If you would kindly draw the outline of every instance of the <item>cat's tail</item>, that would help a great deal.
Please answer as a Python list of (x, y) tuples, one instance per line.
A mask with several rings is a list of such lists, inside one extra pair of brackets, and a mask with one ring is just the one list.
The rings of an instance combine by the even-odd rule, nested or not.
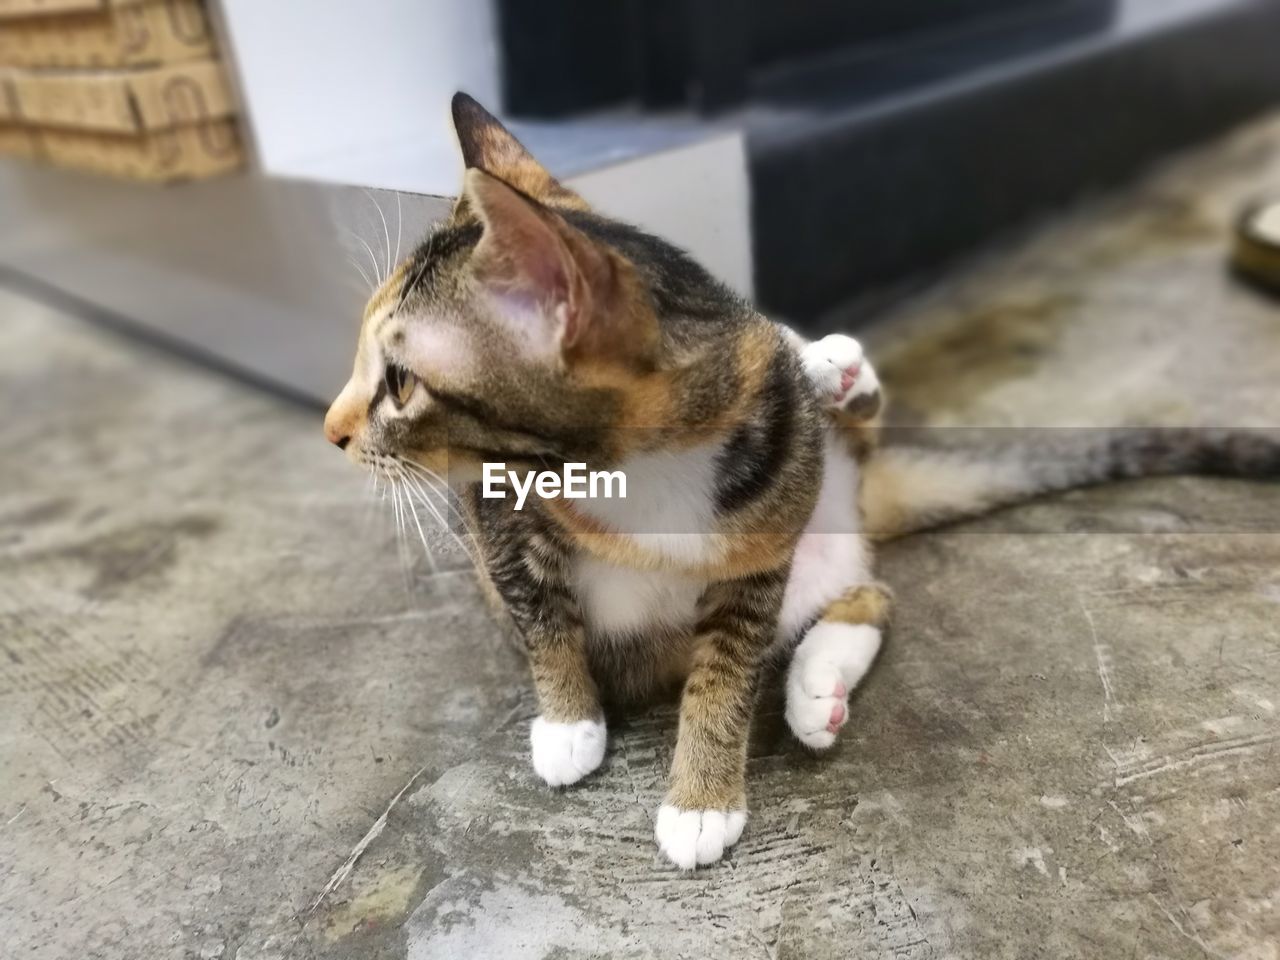
[(884, 443), (863, 466), (861, 498), (864, 530), (875, 539), (886, 539), (980, 515), (1048, 493), (1130, 478), (1192, 474), (1250, 478), (1280, 478), (1280, 428), (1052, 428), (972, 429), (953, 430), (887, 430)]

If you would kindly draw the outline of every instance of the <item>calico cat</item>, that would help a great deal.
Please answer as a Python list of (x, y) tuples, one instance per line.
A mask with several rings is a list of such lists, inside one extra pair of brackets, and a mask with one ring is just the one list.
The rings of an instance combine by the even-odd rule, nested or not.
[[(847, 716), (846, 699), (877, 655), (891, 605), (888, 591), (873, 580), (866, 526), (883, 533), (964, 516), (1043, 491), (1109, 478), (1203, 466), (1203, 437), (1120, 448), (1108, 442), (1049, 461), (948, 454), (945, 459), (875, 450), (875, 422), (884, 403), (874, 371), (853, 339), (834, 335), (812, 344), (751, 308), (670, 243), (600, 215), (548, 173), (492, 115), (461, 93), (453, 101), (454, 123), (466, 168), (463, 191), (450, 216), (387, 278), (366, 307), (352, 375), (326, 416), (325, 435), (365, 469), (408, 483), (446, 478), (464, 506), (479, 565), (524, 640), (541, 711), (531, 729), (533, 769), (552, 787), (573, 784), (599, 767), (607, 746), (603, 703), (644, 696), (665, 684), (682, 684), (677, 740), (667, 796), (655, 819), (660, 850), (681, 869), (714, 862), (738, 840), (746, 820), (745, 767), (748, 732), (761, 674), (772, 659), (787, 659), (786, 720), (801, 742), (815, 750), (831, 746)], [(626, 474), (626, 499), (533, 497), (519, 511), (509, 499), (484, 498), (478, 481), (485, 462), (529, 470), (577, 462)], [(1236, 447), (1218, 463), (1228, 472), (1275, 472), (1280, 461), (1273, 446)]]

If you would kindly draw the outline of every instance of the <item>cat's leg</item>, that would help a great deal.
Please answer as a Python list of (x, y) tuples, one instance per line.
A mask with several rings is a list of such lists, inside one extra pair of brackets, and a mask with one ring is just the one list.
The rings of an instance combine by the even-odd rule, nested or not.
[(830, 746), (847, 717), (846, 698), (866, 673), (879, 650), (889, 607), (887, 590), (872, 583), (871, 558), (858, 513), (858, 465), (876, 444), (876, 420), (884, 403), (877, 375), (855, 339), (837, 334), (799, 348), (803, 364), (833, 422), (825, 453), (826, 467), (818, 505), (798, 546), (780, 622), (780, 642), (789, 642), (805, 630), (792, 655), (786, 687), (788, 723), (802, 743), (819, 750)]
[(551, 787), (570, 785), (594, 771), (602, 763), (607, 743), (607, 733), (597, 687), (590, 672), (582, 616), (565, 576), (571, 565), (564, 547), (554, 537), (541, 537), (535, 550), (524, 537), (509, 535), (486, 547), (485, 569), (492, 584), (504, 602), (525, 643), (541, 712), (533, 722), (530, 735), (532, 762), (536, 773)]
[(656, 817), (655, 836), (662, 852), (677, 866), (686, 870), (716, 861), (739, 839), (746, 821), (745, 773), (748, 736), (764, 654), (773, 636), (787, 575), (785, 569), (712, 584), (703, 596), (699, 614), (694, 665), (684, 687), (680, 707), (678, 737), (668, 794)]
[(530, 735), (532, 762), (536, 773), (551, 787), (568, 786), (596, 770), (603, 760), (607, 743), (607, 732), (595, 685), (588, 668), (581, 625), (563, 631), (539, 630), (529, 644), (530, 661), (541, 712), (533, 722)]
[(786, 719), (795, 736), (808, 747), (821, 750), (831, 746), (848, 716), (847, 698), (869, 670), (881, 646), (883, 629), (887, 626), (891, 604), (888, 589), (878, 584), (866, 584), (851, 587), (822, 611), (820, 619), (805, 633), (793, 654), (786, 681)]

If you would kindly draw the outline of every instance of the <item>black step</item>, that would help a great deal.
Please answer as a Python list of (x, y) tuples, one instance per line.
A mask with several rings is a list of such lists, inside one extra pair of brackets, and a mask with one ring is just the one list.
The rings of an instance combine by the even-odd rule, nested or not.
[(1017, 22), (970, 36), (937, 37), (920, 47), (865, 51), (777, 73), (754, 88), (746, 119), (752, 191), (757, 296), (766, 307), (802, 321), (875, 287), (926, 271), (1010, 227), (1094, 189), (1126, 180), (1161, 155), (1220, 131), (1270, 106), (1280, 105), (1280, 0), (1122, 0), (1082, 3), (1057, 22)]

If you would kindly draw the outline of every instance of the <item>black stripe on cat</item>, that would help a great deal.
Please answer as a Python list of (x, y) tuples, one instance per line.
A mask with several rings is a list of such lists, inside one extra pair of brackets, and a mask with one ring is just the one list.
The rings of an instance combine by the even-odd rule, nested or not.
[(566, 456), (570, 443), (580, 447), (584, 439), (579, 431), (568, 432), (534, 429), (523, 423), (514, 423), (501, 416), (488, 402), (476, 397), (428, 387), (429, 393), (450, 414), (461, 414), (470, 418), (488, 430), (530, 438), (542, 446), (541, 453), (554, 456)]
[(761, 407), (757, 417), (739, 427), (731, 436), (717, 458), (716, 506), (721, 513), (743, 509), (767, 492), (791, 455), (795, 441), (795, 389), (789, 358), (780, 350), (774, 356), (761, 393)]

